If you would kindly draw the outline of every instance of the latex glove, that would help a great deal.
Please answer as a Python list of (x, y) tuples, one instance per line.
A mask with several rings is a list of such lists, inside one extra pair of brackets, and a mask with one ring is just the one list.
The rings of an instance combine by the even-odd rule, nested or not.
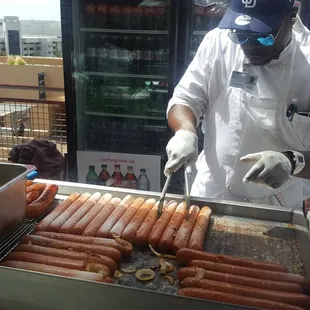
[(260, 153), (250, 154), (245, 156), (240, 159), (241, 162), (256, 162), (256, 163), (245, 176), (243, 180), (244, 184), (251, 182), (266, 185), (274, 189), (278, 188), (288, 181), (291, 175), (292, 167), (290, 160), (283, 154), (279, 152), (269, 151), (265, 151)]
[(180, 168), (185, 164), (187, 164), (187, 172), (190, 173), (192, 172), (192, 166), (196, 161), (198, 157), (198, 138), (195, 134), (190, 131), (186, 130), (178, 130), (175, 134), (173, 138), (171, 139), (167, 145), (166, 150), (168, 157), (168, 161), (165, 167), (164, 174), (167, 176), (173, 172), (177, 171)]

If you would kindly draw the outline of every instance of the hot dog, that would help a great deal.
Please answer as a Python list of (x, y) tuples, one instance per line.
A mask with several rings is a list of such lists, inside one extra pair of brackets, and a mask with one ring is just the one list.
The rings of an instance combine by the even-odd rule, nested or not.
[(186, 213), (186, 204), (183, 202), (179, 204), (169, 222), (158, 244), (159, 247), (162, 251), (167, 252), (172, 250), (172, 247), (173, 241), (185, 217)]
[(26, 180), (26, 187), (33, 185), (33, 181), (29, 180)]
[(107, 193), (97, 202), (95, 206), (93, 206), (89, 212), (72, 228), (72, 233), (81, 235), (86, 228), (91, 222), (99, 213), (113, 197), (111, 194)]
[(154, 205), (155, 205), (156, 201), (155, 199), (147, 199), (149, 200), (145, 201), (138, 211), (127, 226), (122, 235), (122, 238), (132, 243), (134, 242), (136, 234), (139, 228), (150, 211)]
[(62, 213), (49, 225), (48, 230), (50, 231), (54, 231), (58, 232), (61, 227), (77, 210), (90, 198), (91, 194), (89, 193), (84, 193), (74, 202), (67, 208), (65, 209), (63, 213)]
[(210, 219), (211, 214), (211, 210), (209, 207), (205, 207), (200, 210), (200, 211), (197, 218), (188, 244), (188, 248), (194, 249), (197, 250), (203, 250), (203, 246)]
[(121, 236), (123, 232), (131, 220), (137, 212), (144, 202), (145, 200), (146, 199), (140, 197), (134, 200), (134, 201), (122, 216), (119, 220), (113, 227), (110, 231), (109, 233), (110, 237), (117, 236)]
[(195, 298), (206, 299), (219, 302), (230, 303), (236, 305), (241, 305), (243, 306), (259, 308), (271, 310), (300, 310), (305, 309), (300, 307), (286, 304), (285, 303), (277, 302), (255, 298), (248, 297), (231, 294), (203, 289), (197, 288), (184, 288), (179, 290), (178, 294), (182, 296), (191, 297)]
[[(204, 279), (230, 283), (244, 286), (276, 291), (298, 293), (302, 293), (303, 291), (301, 286), (297, 284), (293, 283), (289, 283), (276, 281), (265, 280), (248, 277), (239, 276), (231, 274), (209, 271), (211, 270), (204, 270)], [(200, 269), (196, 267), (187, 267), (179, 269), (178, 274), (178, 279), (181, 281), (188, 277), (195, 277), (198, 271)]]
[[(34, 253), (22, 252), (12, 251), (6, 258), (6, 260), (28, 262), (48, 265), (61, 267), (70, 269), (77, 270), (85, 271), (86, 266), (89, 262), (88, 261), (65, 258), (60, 257), (43, 255)], [(97, 263), (101, 274), (103, 274), (106, 276), (110, 276), (111, 272), (109, 268), (102, 264)], [(101, 265), (101, 270), (100, 268)]]
[(249, 297), (257, 298), (286, 303), (310, 309), (310, 297), (302, 294), (291, 293), (285, 292), (273, 291), (262, 289), (253, 288), (239, 285), (209, 280), (202, 279), (198, 279), (195, 277), (189, 277), (191, 278), (186, 278), (181, 282), (182, 287), (186, 287), (199, 288), (217, 291), (225, 293), (234, 294)]
[(28, 205), (35, 201), (37, 199), (38, 199), (41, 193), (42, 192), (37, 191), (33, 191), (26, 194), (26, 205)]
[(112, 228), (117, 222), (125, 212), (135, 199), (135, 198), (129, 195), (122, 200), (116, 208), (110, 215), (104, 223), (98, 230), (96, 234), (99, 237), (109, 237), (109, 233)]
[(152, 229), (148, 239), (148, 243), (152, 245), (154, 249), (155, 248), (157, 247), (158, 243), (162, 236), (172, 216), (175, 211), (178, 204), (176, 201), (170, 201), (167, 206), (163, 209), (163, 212), (160, 217), (155, 224)]
[(200, 210), (198, 206), (191, 206), (189, 210), (189, 214), (184, 219), (179, 229), (173, 242), (172, 248), (174, 252), (176, 252), (180, 249), (183, 248), (187, 248), (189, 240), (195, 224), (197, 218)]
[(26, 207), (26, 213), (28, 218), (34, 218), (38, 217), (43, 214), (52, 203), (58, 191), (58, 186), (53, 184), (47, 184), (41, 195), (40, 195), (38, 199), (37, 199)]
[[(148, 243), (148, 239), (152, 229), (155, 224), (157, 220), (158, 209), (159, 203), (157, 202), (153, 208), (151, 210), (143, 222), (136, 234), (134, 243), (141, 246), (146, 246)], [(167, 201), (164, 201), (163, 209), (164, 208), (165, 208), (167, 204)]]
[(31, 244), (49, 247), (61, 249), (67, 249), (65, 250), (71, 249), (76, 251), (87, 252), (94, 254), (98, 254), (106, 256), (111, 258), (117, 262), (121, 260), (121, 255), (120, 251), (114, 248), (109, 247), (100, 245), (91, 245), (82, 243), (59, 240), (57, 240), (40, 236), (32, 235), (22, 236), (21, 243), (24, 244)]
[(48, 215), (36, 226), (36, 230), (48, 230), (49, 225), (61, 214), (74, 202), (80, 197), (80, 194), (78, 193), (73, 193), (63, 202), (60, 204)]
[(117, 269), (117, 265), (114, 260), (106, 256), (95, 254), (97, 255), (93, 255), (83, 252), (76, 252), (78, 251), (60, 249), (45, 247), (29, 244), (19, 244), (15, 249), (15, 251), (39, 254), (64, 258), (80, 260), (97, 263), (105, 265), (109, 268), (112, 274)]
[(218, 263), (207, 261), (198, 260), (194, 260), (189, 262), (188, 267), (199, 267), (208, 270), (238, 275), (241, 276), (247, 276), (259, 279), (263, 279), (275, 281), (280, 281), (294, 283), (304, 286), (309, 287), (310, 285), (310, 281), (303, 277), (299, 275), (272, 271), (246, 267), (241, 267), (233, 265)]
[(116, 197), (110, 200), (107, 204), (92, 221), (86, 228), (83, 232), (82, 235), (89, 236), (95, 236), (98, 230), (121, 201), (122, 200)]
[(186, 264), (193, 260), (203, 260), (234, 265), (253, 268), (282, 272), (288, 272), (287, 268), (281, 265), (273, 263), (268, 262), (264, 262), (243, 258), (235, 257), (227, 255), (219, 254), (215, 254), (207, 252), (195, 250), (185, 248), (179, 250), (176, 255), (178, 260), (182, 263)]
[(73, 242), (78, 242), (88, 244), (96, 244), (111, 247), (119, 250), (123, 255), (127, 256), (131, 254), (133, 250), (133, 245), (128, 242), (124, 240), (120, 240), (116, 239), (116, 240), (104, 238), (87, 236), (83, 236), (68, 234), (59, 233), (47, 232), (35, 232), (34, 235), (37, 235), (53, 239), (68, 241)]
[(26, 193), (29, 193), (33, 191), (40, 191), (38, 192), (42, 193), (46, 186), (46, 184), (41, 183), (37, 183), (26, 187)]
[(82, 219), (85, 214), (98, 202), (101, 196), (100, 192), (96, 192), (74, 213), (73, 214), (64, 224), (60, 227), (59, 232), (68, 233), (72, 232), (72, 230), (74, 226), (78, 221)]
[(27, 270), (39, 272), (44, 273), (57, 275), (74, 278), (77, 278), (85, 280), (101, 282), (107, 283), (111, 283), (113, 282), (111, 278), (97, 273), (83, 271), (79, 271), (60, 267), (51, 266), (43, 264), (32, 263), (28, 262), (12, 261), (5, 261), (0, 265), (7, 267)]

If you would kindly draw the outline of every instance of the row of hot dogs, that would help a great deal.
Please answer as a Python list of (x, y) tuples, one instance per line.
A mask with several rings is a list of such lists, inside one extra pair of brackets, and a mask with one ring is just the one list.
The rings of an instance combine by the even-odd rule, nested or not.
[(144, 246), (150, 245), (163, 251), (168, 252), (172, 250), (175, 252), (180, 248), (188, 247), (195, 249), (202, 250), (204, 241), (210, 218), (211, 212), (210, 208), (205, 207), (200, 210), (198, 206), (191, 206), (188, 215), (184, 203), (178, 203), (175, 201), (165, 202), (163, 212), (159, 219), (157, 218), (158, 202), (154, 199), (135, 198), (129, 195), (122, 199), (114, 197), (110, 194), (106, 194), (101, 197), (100, 193), (91, 194), (87, 193), (82, 194), (74, 193), (65, 201), (56, 208), (44, 219), (39, 224), (36, 229), (38, 231), (48, 231), (73, 234), (87, 236), (95, 236), (105, 238), (112, 238), (117, 236), (133, 244)]
[(310, 281), (303, 277), (295, 274), (290, 274), (287, 269), (280, 265), (270, 263), (262, 262), (222, 255), (217, 255), (210, 253), (188, 249), (180, 249), (177, 253), (177, 259), (182, 263), (188, 266), (178, 270), (178, 278), (182, 287), (177, 294), (184, 296), (211, 300), (218, 302), (223, 302), (250, 307), (275, 310), (293, 310), (310, 309), (310, 297), (302, 293), (310, 289)]

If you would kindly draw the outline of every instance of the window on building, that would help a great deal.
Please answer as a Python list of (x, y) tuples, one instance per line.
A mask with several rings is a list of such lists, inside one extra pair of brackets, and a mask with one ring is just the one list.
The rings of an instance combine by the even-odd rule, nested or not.
[(1, 51), (4, 52), (5, 52), (6, 49), (5, 48), (1, 48)]
[(15, 30), (8, 30), (8, 37), (9, 53), (15, 55), (19, 55), (21, 50), (20, 45), (20, 40), (19, 31)]
[(29, 47), (29, 50), (32, 51), (35, 49), (33, 47)]

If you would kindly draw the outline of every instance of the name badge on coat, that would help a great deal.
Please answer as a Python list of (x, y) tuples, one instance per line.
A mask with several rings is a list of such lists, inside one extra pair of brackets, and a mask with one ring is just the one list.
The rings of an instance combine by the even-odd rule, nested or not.
[(230, 86), (232, 87), (239, 88), (245, 90), (252, 90), (256, 87), (258, 78), (257, 76), (250, 75), (246, 73), (243, 72), (233, 71), (230, 82)]

